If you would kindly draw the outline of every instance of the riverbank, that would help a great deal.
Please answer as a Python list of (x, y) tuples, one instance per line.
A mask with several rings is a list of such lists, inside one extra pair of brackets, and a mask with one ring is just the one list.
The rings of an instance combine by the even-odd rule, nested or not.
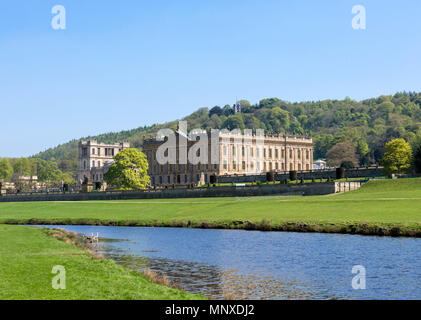
[[(0, 275), (0, 300), (28, 300), (81, 299), (85, 300), (94, 299), (118, 300), (139, 299), (143, 300), (150, 299), (156, 300), (167, 299), (203, 299), (202, 296), (190, 294), (179, 290), (160, 285), (151, 281), (147, 276), (118, 265), (113, 261), (93, 256), (80, 247), (73, 245), (77, 238), (47, 229), (0, 225)], [(66, 290), (56, 290), (52, 288), (52, 280), (54, 276), (51, 269), (57, 265), (64, 266), (66, 271)]]
[(309, 197), (295, 196), (247, 197), (233, 198), (170, 199), (109, 201), (62, 202), (0, 203), (0, 223), (9, 224), (99, 225), (208, 228), (307, 232), (338, 233), (389, 236), (421, 237), (421, 178), (386, 180), (371, 181), (358, 190), (342, 194)]

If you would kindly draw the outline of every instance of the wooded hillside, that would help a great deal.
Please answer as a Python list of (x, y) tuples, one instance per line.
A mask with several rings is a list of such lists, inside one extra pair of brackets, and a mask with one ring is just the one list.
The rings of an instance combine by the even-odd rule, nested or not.
[[(331, 100), (300, 102), (289, 102), (276, 98), (263, 99), (258, 103), (253, 105), (245, 100), (239, 101), (242, 108), (242, 114), (234, 114), (234, 108), (230, 105), (201, 108), (183, 119), (188, 121), (189, 130), (196, 128), (208, 129), (215, 128), (264, 129), (268, 134), (281, 133), (304, 135), (312, 135), (315, 144), (314, 159), (325, 158), (327, 151), (337, 143), (348, 141), (354, 143), (361, 165), (377, 162), (381, 159), (386, 142), (394, 138), (403, 138), (412, 144), (418, 143), (421, 139), (421, 93), (403, 93), (358, 101), (347, 98), (343, 100)], [(95, 139), (101, 142), (109, 143), (121, 141), (129, 141), (133, 147), (139, 148), (145, 136), (152, 136), (161, 128), (176, 128), (177, 122), (172, 122), (113, 133), (108, 133), (97, 136), (87, 137), (82, 139)], [(38, 158), (56, 161), (63, 172), (75, 172), (77, 164), (77, 139), (34, 155)]]

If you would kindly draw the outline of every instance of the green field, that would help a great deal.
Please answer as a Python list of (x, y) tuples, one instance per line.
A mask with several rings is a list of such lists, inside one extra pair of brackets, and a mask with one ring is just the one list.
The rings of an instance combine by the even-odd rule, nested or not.
[[(71, 244), (66, 243), (48, 235), (48, 231), (33, 227), (13, 226), (0, 225), (0, 293), (0, 300), (11, 299), (127, 299), (201, 299), (202, 297), (159, 285), (150, 281), (143, 275), (120, 266), (109, 260), (96, 260), (84, 250)], [(66, 270), (66, 290), (56, 290), (52, 288), (52, 280), (55, 275), (51, 273), (54, 265), (64, 266)]]
[(71, 224), (125, 225), (230, 228), (270, 230), (328, 232), (411, 236), (421, 236), (421, 178), (412, 179), (382, 180), (368, 182), (359, 190), (342, 194), (306, 197), (296, 196), (284, 197), (280, 196), (243, 198), (160, 199), (152, 200), (102, 201), (66, 202), (0, 203), (0, 223)]

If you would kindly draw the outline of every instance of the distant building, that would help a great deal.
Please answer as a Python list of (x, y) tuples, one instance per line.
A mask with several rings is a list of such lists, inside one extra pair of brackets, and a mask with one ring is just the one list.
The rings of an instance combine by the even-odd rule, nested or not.
[[(157, 149), (165, 142), (154, 139), (145, 140), (142, 148), (147, 157), (149, 165), (148, 173), (151, 179), (151, 184), (158, 186), (198, 184), (209, 183), (211, 175), (219, 176), (224, 175), (247, 174), (260, 174), (271, 171), (284, 172), (295, 170), (300, 171), (311, 170), (313, 166), (313, 143), (311, 138), (281, 135), (256, 137), (256, 135), (248, 136), (241, 134), (220, 132), (216, 140), (216, 145), (218, 163), (211, 163), (211, 152), (207, 152), (209, 156), (207, 163), (192, 164), (188, 162), (182, 165), (179, 161), (179, 150), (176, 151), (176, 164), (159, 164), (156, 157)], [(187, 140), (187, 146), (188, 150), (198, 142), (193, 140)], [(177, 147), (181, 137), (183, 133), (177, 132)], [(210, 136), (208, 150), (211, 150), (211, 141)]]
[(38, 190), (41, 188), (41, 184), (38, 181), (38, 177), (36, 176), (17, 176), (19, 177), (14, 177), (11, 182), (5, 182), (0, 179), (0, 183), (1, 187), (0, 189), (6, 190), (15, 191), (20, 188), (24, 188), (28, 190)]
[(105, 173), (114, 161), (114, 156), (123, 150), (123, 149), (130, 148), (130, 143), (121, 143), (109, 144), (99, 143), (94, 140), (84, 141), (79, 142), (78, 151), (78, 171), (77, 180), (80, 185), (86, 177), (93, 182), (98, 182), (103, 183), (103, 177)]
[(319, 159), (319, 160), (314, 161), (313, 165), (313, 169), (316, 170), (320, 170), (329, 168), (327, 166), (327, 162), (324, 160)]
[(234, 113), (237, 114), (242, 112), (241, 105), (241, 104), (237, 102), (238, 103), (234, 104), (233, 109), (234, 107)]

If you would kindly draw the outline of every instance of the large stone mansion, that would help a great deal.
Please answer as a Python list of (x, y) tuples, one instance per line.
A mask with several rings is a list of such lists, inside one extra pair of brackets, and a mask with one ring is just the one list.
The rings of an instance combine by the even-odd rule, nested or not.
[(103, 183), (103, 178), (104, 174), (112, 163), (114, 162), (113, 157), (122, 150), (130, 147), (130, 143), (123, 143), (109, 144), (99, 143), (93, 139), (88, 141), (80, 141), (78, 147), (78, 173), (77, 180), (80, 185), (86, 177), (94, 183), (98, 182)]
[[(151, 185), (157, 186), (201, 184), (210, 182), (210, 176), (263, 174), (270, 171), (278, 172), (297, 171), (307, 171), (313, 169), (313, 143), (311, 138), (281, 135), (268, 136), (248, 135), (230, 132), (226, 133), (221, 132), (215, 137), (208, 139), (208, 160), (195, 164), (180, 161), (180, 138), (185, 138), (187, 152), (199, 142), (191, 139), (177, 131), (176, 136), (176, 162), (161, 164), (157, 161), (157, 150), (165, 141), (154, 139), (145, 139), (142, 148), (148, 160), (149, 166), (148, 173), (151, 179)], [(86, 177), (94, 183), (103, 183), (103, 176), (113, 162), (114, 156), (124, 149), (129, 148), (130, 143), (103, 144), (93, 140), (79, 142), (78, 173), (77, 181), (81, 184)], [(211, 146), (212, 142), (216, 141), (216, 145)]]
[[(208, 159), (204, 163), (192, 164), (188, 162), (184, 164), (180, 162), (179, 145), (180, 137), (187, 137), (177, 131), (176, 138), (177, 144), (175, 148), (177, 153), (176, 158), (178, 162), (171, 164), (160, 164), (157, 160), (157, 150), (165, 142), (154, 139), (144, 140), (143, 151), (147, 157), (149, 165), (148, 173), (151, 179), (151, 184), (155, 186), (201, 184), (210, 182), (210, 176), (234, 175), (262, 174), (270, 171), (279, 172), (312, 170), (313, 164), (313, 143), (311, 138), (281, 135), (268, 136), (246, 135), (232, 132), (226, 133), (220, 132), (216, 138), (216, 148), (208, 152)], [(187, 149), (193, 148), (197, 141), (187, 139)], [(211, 138), (209, 138), (209, 150), (211, 150)]]

